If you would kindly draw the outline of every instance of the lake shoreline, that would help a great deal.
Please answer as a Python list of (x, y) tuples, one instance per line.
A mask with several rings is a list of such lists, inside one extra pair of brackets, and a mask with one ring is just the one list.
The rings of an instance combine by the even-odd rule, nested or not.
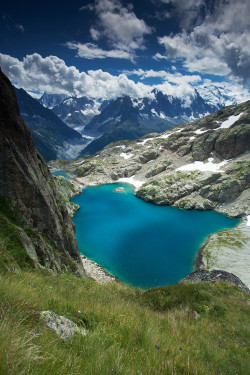
[[(213, 236), (221, 231), (209, 235), (206, 239), (201, 245), (193, 261), (193, 271), (197, 270), (202, 269), (210, 270), (210, 267), (206, 266), (207, 260), (205, 256), (204, 251), (206, 252), (206, 248), (213, 242)], [(234, 267), (230, 265), (230, 270), (226, 267), (224, 267), (226, 259), (224, 261), (224, 256), (222, 251), (220, 259), (215, 259), (212, 269), (220, 269), (234, 273), (239, 277), (244, 280), (245, 283), (249, 284), (246, 279), (246, 275), (240, 270), (238, 265), (234, 261)], [(91, 187), (105, 184), (109, 184), (124, 183), (124, 181), (111, 181), (99, 182), (91, 181), (91, 183), (87, 183), (80, 178), (75, 177), (71, 174), (71, 178), (73, 177), (74, 181), (78, 183), (82, 189), (89, 186)], [(104, 268), (96, 264), (98, 263), (93, 262), (90, 267), (88, 266), (89, 277), (96, 278), (96, 270), (102, 269), (104, 274), (108, 275), (107, 282), (111, 282), (109, 277), (113, 278), (114, 276), (108, 273)], [(134, 192), (136, 193), (137, 187), (133, 185), (132, 181), (127, 184), (133, 187)], [(245, 223), (243, 218), (236, 228), (241, 224)], [(250, 226), (249, 228), (249, 239), (250, 237)], [(115, 278), (116, 281), (119, 281), (119, 278)]]
[[(192, 261), (193, 266), (189, 273), (199, 269), (204, 269), (204, 264), (203, 260), (205, 261), (203, 258), (203, 251), (205, 247), (210, 240), (210, 235), (204, 240), (206, 241), (202, 242)], [(84, 188), (90, 185), (92, 185), (89, 187), (104, 185), (102, 184), (95, 183), (87, 184), (89, 183), (85, 184), (81, 183), (81, 187)], [(107, 185), (112, 185), (121, 183), (122, 184), (125, 182), (123, 181), (112, 181), (112, 183), (104, 184)], [(91, 274), (88, 274), (88, 276), (93, 276), (93, 278), (96, 278), (96, 276)], [(77, 183), (82, 182), (84, 181), (79, 181), (77, 178)], [(133, 188), (134, 194), (136, 189)], [(133, 187), (133, 184), (129, 184), (129, 185)], [(109, 281), (109, 278), (106, 280)], [(106, 271), (104, 268), (104, 272)], [(112, 274), (111, 277), (113, 276)]]

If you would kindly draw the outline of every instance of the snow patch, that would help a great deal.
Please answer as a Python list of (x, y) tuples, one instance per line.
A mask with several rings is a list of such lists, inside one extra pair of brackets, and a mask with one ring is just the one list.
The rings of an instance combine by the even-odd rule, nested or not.
[(155, 109), (151, 109), (151, 113), (156, 116), (159, 117), (159, 116)]
[(148, 138), (140, 142), (137, 142), (138, 145), (145, 145), (148, 141), (156, 139), (157, 138)]
[(211, 129), (207, 130), (203, 130), (199, 129), (195, 131), (194, 132), (194, 133), (199, 135), (205, 133)]
[(124, 150), (126, 147), (125, 145), (118, 145), (120, 146), (115, 146), (115, 148), (120, 148)]
[(156, 138), (161, 139), (166, 139), (171, 135), (174, 133), (170, 133), (168, 134), (164, 134)]
[(195, 171), (195, 170), (207, 172), (225, 172), (219, 168), (221, 168), (223, 166), (228, 163), (228, 160), (225, 160), (220, 163), (213, 163), (214, 158), (209, 158), (207, 163), (202, 162), (200, 161), (196, 161), (193, 163), (185, 165), (176, 169), (176, 171)]
[(249, 215), (246, 217), (247, 221), (246, 225), (249, 226), (250, 226), (250, 215)]
[(125, 159), (128, 159), (132, 157), (133, 156), (135, 155), (131, 153), (125, 154), (127, 153), (122, 153), (119, 155)]
[(160, 112), (160, 118), (165, 119), (167, 118), (163, 112)]
[(223, 129), (231, 127), (235, 122), (239, 120), (239, 119), (242, 115), (244, 113), (240, 113), (240, 114), (235, 116), (235, 115), (230, 116), (227, 120), (222, 123), (218, 129), (215, 130), (222, 129)]
[(188, 139), (193, 140), (197, 137), (193, 136)]
[(132, 177), (131, 177), (124, 178), (120, 178), (120, 179), (116, 181), (118, 182), (122, 182), (131, 184), (137, 188), (141, 187), (145, 182), (146, 181), (135, 180), (133, 175)]

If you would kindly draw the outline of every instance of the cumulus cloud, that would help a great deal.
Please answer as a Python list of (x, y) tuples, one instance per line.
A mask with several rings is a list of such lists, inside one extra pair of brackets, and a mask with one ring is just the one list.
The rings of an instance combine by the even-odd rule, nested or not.
[(105, 37), (113, 47), (126, 51), (131, 51), (144, 48), (144, 36), (151, 33), (152, 29), (142, 19), (138, 19), (132, 9), (131, 5), (124, 7), (119, 0), (95, 0), (95, 10), (98, 17), (98, 21), (96, 25), (91, 27), (91, 35), (95, 38), (98, 32), (98, 38)]
[(109, 58), (128, 59), (132, 61), (133, 61), (133, 54), (128, 52), (117, 49), (109, 50), (104, 50), (98, 47), (96, 44), (90, 43), (81, 44), (81, 43), (68, 42), (64, 44), (68, 47), (68, 48), (77, 50), (77, 55), (80, 57), (88, 59), (100, 59)]
[(139, 70), (126, 71), (124, 72), (128, 75), (136, 75), (140, 76), (140, 79), (153, 78), (160, 78), (163, 80), (173, 84), (180, 85), (184, 83), (196, 83), (200, 81), (201, 81), (201, 77), (198, 75), (183, 75), (180, 73), (176, 72), (174, 73), (170, 73), (163, 70), (157, 71), (152, 70), (152, 69), (148, 70), (138, 69)]
[[(250, 6), (250, 0), (229, 0), (227, 1), (219, 0), (215, 2), (205, 2), (202, 0), (189, 0), (184, 2), (180, 0), (162, 0), (162, 2), (171, 3), (176, 12), (182, 13), (182, 18), (188, 20), (188, 24), (181, 24), (183, 30), (179, 33), (174, 35), (173, 34), (158, 38), (158, 42), (165, 47), (166, 53), (166, 58), (183, 59), (185, 67), (191, 72), (197, 72), (220, 75), (228, 75), (249, 84), (250, 74), (250, 26), (249, 22)], [(153, 57), (159, 60), (164, 56), (157, 54)]]
[(16, 58), (4, 54), (0, 54), (0, 65), (3, 71), (15, 85), (29, 91), (45, 91), (49, 93), (63, 93), (74, 96), (86, 96), (95, 98), (100, 97), (106, 99), (127, 95), (134, 97), (140, 97), (147, 96), (151, 90), (151, 87), (140, 83), (135, 84), (135, 82), (131, 80), (123, 73), (118, 76), (114, 76), (101, 70), (84, 72), (80, 72), (76, 67), (72, 66), (68, 67), (63, 60), (55, 56), (49, 56), (44, 58), (35, 52), (33, 55), (27, 55), (21, 62)]
[[(81, 72), (75, 67), (71, 66), (67, 66), (63, 60), (55, 56), (49, 56), (44, 58), (40, 55), (36, 53), (31, 55), (27, 55), (22, 61), (8, 55), (0, 54), (0, 65), (3, 71), (17, 87), (21, 87), (30, 92), (35, 92), (62, 93), (72, 96), (84, 96), (95, 98), (112, 99), (121, 96), (128, 95), (133, 98), (152, 97), (152, 91), (154, 87), (165, 94), (180, 98), (188, 102), (195, 93), (195, 89), (202, 90), (202, 96), (213, 97), (215, 90), (223, 90), (228, 92), (228, 103), (234, 99), (238, 102), (249, 99), (249, 92), (240, 85), (224, 84), (220, 83), (216, 84), (206, 79), (204, 83), (199, 75), (183, 75), (175, 71), (172, 73), (163, 71), (145, 70), (140, 69), (131, 71), (124, 72), (117, 77), (101, 70), (90, 70), (87, 72)], [(149, 77), (158, 77), (162, 79), (162, 83), (155, 85), (148, 85), (142, 82), (136, 83), (127, 77), (133, 74), (138, 75), (142, 80)]]

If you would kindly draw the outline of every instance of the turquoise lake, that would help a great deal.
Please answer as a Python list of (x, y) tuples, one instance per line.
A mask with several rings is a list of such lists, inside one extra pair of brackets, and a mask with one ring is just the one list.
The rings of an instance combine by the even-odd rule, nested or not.
[(67, 179), (71, 180), (73, 179), (69, 176), (68, 175), (64, 170), (58, 170), (54, 172), (53, 171), (52, 175), (57, 176), (62, 176), (66, 178)]
[[(76, 236), (80, 252), (100, 265), (123, 282), (144, 288), (176, 283), (181, 279), (193, 271), (193, 263), (201, 245), (208, 235), (221, 230), (234, 227), (239, 223), (239, 219), (232, 219), (216, 212), (192, 210), (192, 211), (183, 210), (173, 207), (159, 206), (145, 202), (134, 195), (132, 186), (125, 184), (110, 184), (84, 188), (82, 194), (73, 198), (73, 202), (82, 206), (73, 219), (76, 226)], [(113, 192), (116, 187), (121, 187), (125, 188), (125, 193)]]

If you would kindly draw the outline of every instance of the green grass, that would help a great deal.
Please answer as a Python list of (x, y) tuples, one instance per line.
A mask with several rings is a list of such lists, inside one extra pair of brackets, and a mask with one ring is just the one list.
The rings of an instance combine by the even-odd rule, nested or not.
[[(248, 348), (249, 336), (247, 325), (249, 318), (249, 302), (246, 295), (240, 289), (223, 283), (190, 285), (182, 284), (144, 291), (119, 283), (101, 285), (88, 278), (77, 278), (70, 274), (55, 275), (43, 272), (34, 271), (16, 273), (8, 272), (0, 275), (0, 375), (81, 375), (107, 375), (116, 374), (127, 375), (206, 374), (245, 375), (249, 374)], [(89, 332), (85, 338), (77, 334), (71, 341), (67, 342), (60, 339), (43, 325), (34, 311), (51, 310), (72, 320), (80, 326), (87, 328)]]

